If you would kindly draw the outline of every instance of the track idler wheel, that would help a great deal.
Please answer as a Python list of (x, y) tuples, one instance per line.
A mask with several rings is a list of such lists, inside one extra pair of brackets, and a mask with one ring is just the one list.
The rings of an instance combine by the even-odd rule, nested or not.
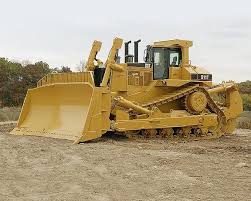
[(206, 95), (202, 92), (201, 91), (197, 91), (193, 93), (186, 96), (185, 101), (185, 105), (188, 112), (192, 114), (198, 114), (202, 113), (205, 109), (207, 105), (207, 99)]

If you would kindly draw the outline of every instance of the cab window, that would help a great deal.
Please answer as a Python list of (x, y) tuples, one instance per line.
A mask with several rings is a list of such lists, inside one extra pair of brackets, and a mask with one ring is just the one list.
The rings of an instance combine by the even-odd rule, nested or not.
[(168, 57), (170, 58), (169, 63), (171, 67), (178, 67), (180, 65), (181, 61), (181, 49), (170, 49), (169, 52), (170, 56)]

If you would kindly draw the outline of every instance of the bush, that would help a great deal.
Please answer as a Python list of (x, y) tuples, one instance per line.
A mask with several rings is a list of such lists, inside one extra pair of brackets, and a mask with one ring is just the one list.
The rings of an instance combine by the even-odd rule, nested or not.
[(240, 117), (238, 120), (237, 128), (247, 129), (251, 129), (251, 119), (250, 118)]
[(21, 110), (21, 108), (14, 107), (10, 107), (10, 108), (5, 107), (5, 108), (0, 109), (0, 122), (7, 121), (14, 121), (18, 120), (19, 115)]
[(243, 107), (245, 111), (251, 111), (251, 95), (245, 94), (240, 95), (242, 96), (243, 103)]
[(238, 128), (247, 129), (251, 129), (251, 112), (245, 111), (247, 112), (243, 112), (241, 116), (238, 118), (237, 122), (237, 126)]
[(238, 84), (238, 85), (240, 92), (241, 93), (243, 94), (247, 94), (251, 95), (251, 81), (247, 80), (249, 81), (242, 82)]

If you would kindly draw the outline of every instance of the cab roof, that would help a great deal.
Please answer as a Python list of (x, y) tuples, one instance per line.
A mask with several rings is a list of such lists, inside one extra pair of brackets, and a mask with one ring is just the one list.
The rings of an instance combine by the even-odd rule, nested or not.
[(192, 47), (193, 43), (193, 42), (188, 40), (172, 39), (174, 40), (169, 40), (165, 41), (153, 42), (155, 43), (151, 46), (154, 47), (175, 47), (173, 48), (178, 47), (187, 48)]

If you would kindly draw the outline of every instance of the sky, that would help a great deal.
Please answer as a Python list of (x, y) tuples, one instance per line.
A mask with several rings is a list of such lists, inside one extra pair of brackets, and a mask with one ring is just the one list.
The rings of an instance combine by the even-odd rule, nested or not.
[[(93, 40), (102, 40), (103, 45), (98, 57), (105, 61), (114, 37), (121, 37), (125, 41), (141, 39), (140, 48), (140, 59), (143, 60), (143, 52), (147, 44), (151, 44), (155, 41), (174, 39), (183, 39), (192, 40), (194, 44), (190, 51), (190, 59), (193, 65), (203, 67), (213, 74), (214, 81), (231, 80), (242, 81), (251, 80), (251, 1), (247, 0), (181, 0), (177, 1), (163, 0), (150, 1), (146, 0), (128, 0), (124, 1), (116, 0), (97, 0), (93, 1), (73, 0), (0, 0), (1, 9), (0, 16), (0, 57), (5, 57), (12, 60), (36, 62), (41, 60), (47, 62), (51, 67), (70, 66), (74, 71), (81, 61), (87, 60)], [(123, 58), (123, 48), (119, 55)], [(133, 53), (133, 47), (130, 52)]]

